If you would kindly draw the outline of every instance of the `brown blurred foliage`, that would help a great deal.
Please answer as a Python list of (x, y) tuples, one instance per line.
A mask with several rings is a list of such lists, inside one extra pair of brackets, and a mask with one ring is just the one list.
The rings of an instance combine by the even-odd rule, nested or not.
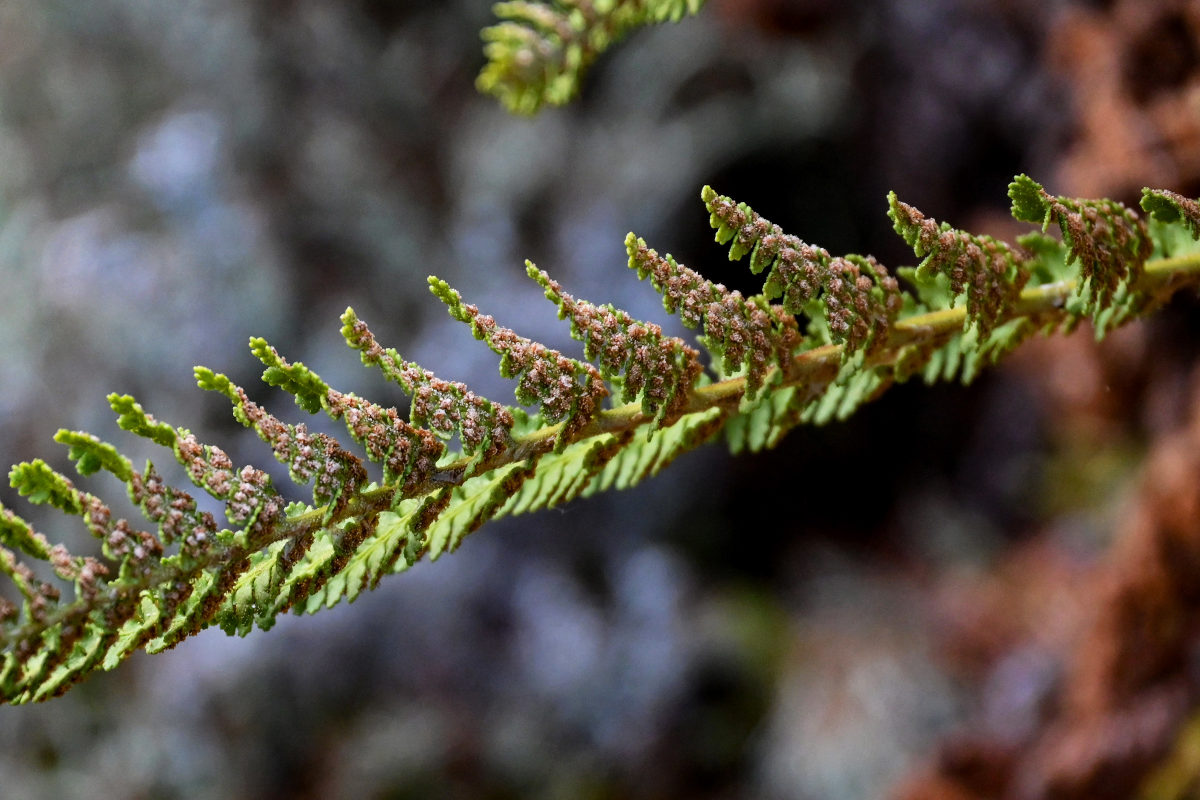
[[(1200, 372), (1180, 352), (1181, 322), (1169, 318), (1125, 329), (1098, 345), (1088, 331), (1029, 344), (1009, 367), (1030, 382), (1054, 424), (1053, 447), (1077, 464), (1148, 442), (1142, 471), (1122, 505), (1114, 540), (1100, 559), (1086, 553), (1053, 521), (1010, 550), (981, 581), (941, 581), (938, 597), (945, 620), (944, 655), (977, 690), (980, 699), (972, 722), (943, 740), (927, 764), (896, 787), (896, 800), (1051, 800), (1191, 797), (1200, 785), (1195, 763), (1179, 756), (1200, 699), (1196, 652), (1200, 637)], [(1200, 192), (1200, 2), (1119, 0), (1100, 7), (1071, 6), (1059, 16), (1047, 44), (1052, 66), (1067, 79), (1077, 115), (1076, 137), (1058, 164), (1058, 184), (1070, 195), (1132, 198), (1143, 185), (1174, 185), (1193, 195)]]
[(1059, 180), (1080, 196), (1135, 196), (1142, 186), (1175, 185), (1190, 196), (1200, 193), (1200, 4), (1192, 0), (1146, 1), (1120, 0), (1103, 9), (1071, 6), (1059, 19), (1049, 41), (1052, 63), (1071, 83), (1081, 135), (1059, 166)]

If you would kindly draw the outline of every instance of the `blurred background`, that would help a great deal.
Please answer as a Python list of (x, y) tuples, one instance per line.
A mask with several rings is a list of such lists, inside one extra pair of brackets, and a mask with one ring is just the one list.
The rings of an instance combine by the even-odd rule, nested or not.
[[(392, 578), (354, 603), (238, 640), (210, 630), (164, 655), (136, 657), (44, 706), (0, 708), (0, 783), (12, 798), (556, 798), (765, 798), (1184, 797), (1196, 787), (1197, 586), (1200, 579), (1200, 477), (1195, 364), (1200, 342), (1193, 297), (1096, 345), (1089, 334), (1034, 342), (971, 386), (900, 386), (844, 423), (793, 432), (775, 452), (732, 460), (718, 444), (690, 454), (638, 489), (487, 526), (451, 556)], [(246, 338), (260, 335), (340, 388), (403, 406), (404, 400), (343, 346), (337, 316), (350, 304), (388, 347), (493, 399), (512, 402), (494, 357), (424, 289), (434, 273), (523, 335), (581, 353), (522, 266), (529, 257), (579, 297), (615, 304), (684, 335), (652, 289), (626, 270), (623, 237), (630, 230), (716, 281), (754, 293), (755, 279), (713, 242), (698, 192), (705, 182), (831, 252), (871, 252), (891, 266), (913, 262), (885, 216), (887, 191), (956, 226), (1011, 238), (1005, 189), (1013, 174), (1026, 171), (1057, 193), (1136, 199), (1143, 184), (1200, 195), (1200, 3), (1187, 0), (861, 0), (712, 0), (699, 16), (636, 34), (596, 63), (576, 104), (523, 120), (473, 90), (489, 2), (384, 0), (0, 0), (0, 452), (8, 463), (39, 457), (70, 469), (51, 437), (58, 427), (84, 428), (166, 468), (171, 457), (117, 430), (104, 395), (128, 391), (161, 420), (189, 427), (242, 462), (270, 462), (269, 450), (235, 423), (223, 398), (194, 389), (194, 363), (223, 371), (290, 422), (304, 416), (283, 394), (261, 388)], [(0, 498), (55, 539), (83, 540), (68, 520), (37, 514), (4, 486)], [(120, 489), (100, 479), (82, 484), (109, 496)]]

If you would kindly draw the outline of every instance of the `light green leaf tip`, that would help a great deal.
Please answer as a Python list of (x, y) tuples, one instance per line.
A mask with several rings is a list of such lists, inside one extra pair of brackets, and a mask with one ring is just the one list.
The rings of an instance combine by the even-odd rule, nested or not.
[[(472, 318), (463, 305), (461, 294), (450, 286), (447, 282), (435, 276), (429, 276), (427, 280), (431, 293), (440, 300), (447, 305), (450, 315), (459, 322), (470, 323)], [(477, 330), (476, 332), (477, 338), (482, 338)]]
[(194, 374), (198, 387), (207, 391), (215, 391), (224, 395), (232, 401), (236, 401), (238, 397), (233, 383), (228, 377), (220, 373), (216, 373), (206, 367), (198, 366), (194, 368)]
[(293, 395), (298, 406), (310, 414), (315, 414), (321, 410), (330, 388), (320, 377), (306, 367), (302, 362), (286, 363), (264, 339), (255, 337), (250, 339), (250, 349), (267, 367), (262, 376), (262, 380), (269, 385), (278, 387)]
[(118, 416), (118, 426), (124, 430), (149, 439), (162, 446), (169, 448), (174, 446), (177, 432), (173, 427), (165, 423), (158, 422), (145, 412), (132, 396), (115, 394), (108, 395), (109, 405)]
[(10, 485), (31, 502), (37, 504), (48, 504), (70, 514), (78, 514), (82, 512), (78, 491), (72, 485), (68, 479), (51, 468), (40, 458), (30, 462), (24, 462), (13, 467), (9, 474)]
[(1049, 207), (1044, 197), (1044, 190), (1041, 184), (1024, 174), (1020, 174), (1009, 184), (1008, 193), (1009, 197), (1012, 202), (1011, 213), (1016, 220), (1030, 223), (1041, 224), (1044, 228), (1048, 223)]
[(132, 473), (132, 466), (129, 460), (122, 455), (111, 445), (86, 432), (61, 429), (54, 436), (55, 442), (69, 446), (69, 457), (76, 462), (76, 468), (79, 474), (86, 476), (104, 469), (123, 481), (128, 481)]
[(27, 522), (9, 510), (0, 506), (0, 544), (23, 552), (42, 560), (49, 559), (49, 548), (45, 539), (35, 533)]

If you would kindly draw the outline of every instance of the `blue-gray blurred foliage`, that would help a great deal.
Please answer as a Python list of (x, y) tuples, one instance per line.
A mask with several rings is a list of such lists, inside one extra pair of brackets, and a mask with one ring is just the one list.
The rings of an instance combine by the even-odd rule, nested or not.
[[(1032, 18), (1002, 11), (1006, 4), (713, 1), (700, 16), (637, 34), (598, 63), (576, 105), (521, 120), (473, 90), (488, 2), (377, 0), (4, 0), (0, 10), (0, 450), (9, 463), (40, 456), (67, 468), (50, 438), (57, 427), (90, 429), (138, 458), (170, 456), (117, 431), (103, 397), (110, 391), (134, 393), (150, 412), (224, 446), (240, 462), (269, 462), (269, 451), (232, 421), (223, 398), (193, 388), (193, 363), (226, 372), (288, 420), (301, 416), (284, 395), (261, 388), (245, 340), (259, 334), (339, 387), (403, 405), (402, 395), (362, 368), (338, 336), (337, 314), (352, 304), (383, 342), (443, 376), (510, 403), (512, 385), (498, 377), (496, 358), (425, 292), (425, 275), (437, 274), (520, 333), (580, 353), (522, 265), (530, 257), (573, 293), (679, 329), (652, 290), (626, 269), (622, 242), (628, 229), (732, 286), (755, 286), (710, 239), (698, 189), (709, 181), (806, 239), (843, 251), (893, 247), (881, 197), (889, 184), (938, 215), (984, 196), (1003, 202), (1003, 184), (986, 179), (1031, 167), (1017, 141), (1042, 122)], [(836, 453), (880, 444), (874, 432), (895, 422), (885, 407), (860, 428), (803, 434), (778, 454), (731, 463), (718, 446), (695, 453), (637, 490), (487, 527), (454, 555), (388, 580), (355, 603), (235, 640), (210, 631), (164, 655), (140, 657), (44, 706), (0, 709), (0, 794), (7, 798), (470, 797), (688, 797), (855, 798), (877, 795), (958, 713), (954, 687), (931, 664), (921, 607), (903, 576), (882, 577), (828, 541), (888, 521), (889, 513), (828, 492), (833, 475), (867, 456)], [(29, 512), (51, 538), (82, 541), (68, 520)], [(806, 505), (853, 506), (844, 524), (837, 508), (805, 521)], [(111, 496), (120, 489), (99, 479), (84, 483)]]

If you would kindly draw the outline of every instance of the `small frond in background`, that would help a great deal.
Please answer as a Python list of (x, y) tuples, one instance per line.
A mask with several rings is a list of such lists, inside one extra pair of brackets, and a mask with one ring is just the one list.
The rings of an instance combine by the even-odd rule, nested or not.
[(511, 112), (528, 115), (536, 114), (545, 105), (563, 106), (576, 95), (587, 69), (599, 55), (637, 28), (679, 19), (700, 10), (706, 0), (554, 0), (547, 2), (514, 0), (495, 4), (494, 12), (502, 21), (482, 31), (488, 61), (477, 78), (478, 90), (497, 97)]

